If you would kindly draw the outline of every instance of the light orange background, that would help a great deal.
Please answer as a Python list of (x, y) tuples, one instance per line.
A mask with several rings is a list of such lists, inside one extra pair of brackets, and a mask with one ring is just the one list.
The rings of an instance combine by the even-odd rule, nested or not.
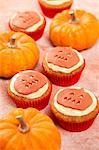
[[(60, 131), (62, 139), (62, 143), (61, 150), (99, 150), (99, 114), (97, 118), (91, 127), (87, 130), (80, 133), (72, 133), (64, 130), (57, 125)], [(99, 96), (99, 41), (97, 41), (97, 42), (92, 48), (85, 51), (81, 52), (86, 61), (86, 66), (81, 77), (79, 81), (76, 85), (81, 86), (85, 88), (87, 88), (92, 91), (97, 95), (95, 96)], [(17, 11), (28, 10), (35, 10), (41, 12), (40, 8), (36, 0), (0, 0), (0, 32), (4, 31), (9, 30), (8, 25), (9, 18), (13, 13)], [(7, 94), (7, 89), (9, 81), (7, 80), (0, 79), (0, 117), (4, 116), (7, 112), (11, 111), (15, 106)], [(73, 5), (72, 8), (77, 8), (86, 10), (90, 12), (91, 12), (98, 17), (99, 17), (99, 0), (75, 0)], [(42, 58), (45, 51), (46, 53), (46, 48), (48, 47), (52, 47), (51, 43), (50, 43), (48, 35), (49, 31), (49, 25), (51, 20), (47, 18), (47, 26), (45, 30), (45, 32), (42, 38), (36, 42), (39, 46), (41, 53), (41, 57), (38, 65), (36, 68), (36, 70), (42, 71), (41, 62), (42, 64)], [(53, 86), (53, 92), (51, 96), (52, 100), (53, 96), (56, 92), (61, 87)], [(47, 114), (51, 117), (49, 105), (42, 112)]]

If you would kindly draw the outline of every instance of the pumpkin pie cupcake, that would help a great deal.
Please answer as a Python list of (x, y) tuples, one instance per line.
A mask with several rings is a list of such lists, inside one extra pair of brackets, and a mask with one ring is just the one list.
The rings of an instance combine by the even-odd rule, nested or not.
[(9, 27), (10, 25), (11, 30), (15, 31), (19, 31), (23, 32), (27, 34), (36, 40), (38, 40), (42, 35), (43, 34), (46, 23), (46, 21), (43, 15), (40, 14), (36, 12), (32, 11), (27, 11), (23, 12), (18, 12), (14, 14), (11, 18), (9, 22)]
[(43, 62), (44, 73), (46, 74), (46, 75), (54, 84), (63, 86), (67, 86), (75, 84), (79, 79), (83, 70), (85, 65), (85, 61), (80, 53), (74, 49), (73, 49), (69, 47), (56, 47), (54, 48), (50, 48), (44, 57)]
[(71, 6), (73, 2), (73, 0), (38, 0), (42, 10), (44, 14), (48, 17), (52, 18), (53, 17), (58, 13), (66, 9), (69, 9)]
[(67, 87), (69, 88), (65, 88), (58, 91), (55, 96), (51, 104), (51, 110), (54, 115), (61, 126), (65, 129), (71, 131), (81, 131), (86, 129), (91, 126), (95, 118), (98, 114), (98, 100), (96, 96), (91, 92), (89, 90), (78, 87)]
[(14, 76), (13, 77), (10, 82), (9, 86), (8, 91), (9, 96), (11, 97), (13, 101), (16, 105), (18, 107), (24, 108), (31, 107), (38, 108), (36, 109), (40, 110), (46, 107), (47, 105), (48, 104), (52, 89), (52, 86), (50, 82), (47, 78), (47, 77), (40, 73), (36, 71), (29, 70), (27, 71), (23, 71), (19, 73)]

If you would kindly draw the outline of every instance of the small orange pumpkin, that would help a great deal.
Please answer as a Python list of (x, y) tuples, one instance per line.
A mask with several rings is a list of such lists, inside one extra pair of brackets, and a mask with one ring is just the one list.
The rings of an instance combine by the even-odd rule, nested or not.
[(0, 77), (3, 77), (7, 78), (11, 77), (18, 72), (22, 70), (31, 69), (36, 65), (39, 59), (39, 51), (37, 46), (35, 42), (32, 38), (25, 34), (20, 32), (14, 32), (10, 31), (12, 32), (8, 32), (0, 34)]
[(43, 114), (42, 114), (37, 110), (32, 108), (24, 109), (18, 109), (18, 108), (14, 110), (4, 119), (1, 119), (0, 122), (0, 150), (60, 150), (60, 145), (61, 141), (60, 139), (60, 135), (57, 128), (55, 126), (51, 119), (47, 116)]
[(94, 45), (96, 41), (98, 38), (98, 21), (95, 16), (90, 13), (88, 13), (83, 10), (76, 10), (74, 11), (70, 10), (66, 10), (61, 13), (56, 15), (54, 19), (52, 21), (50, 28), (50, 38), (52, 42), (55, 46), (70, 46), (80, 51), (81, 50), (83, 50), (89, 48)]

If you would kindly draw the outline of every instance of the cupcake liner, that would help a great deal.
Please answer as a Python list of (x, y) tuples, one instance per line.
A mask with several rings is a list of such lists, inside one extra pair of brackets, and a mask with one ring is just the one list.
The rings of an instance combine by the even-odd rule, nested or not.
[(96, 117), (95, 115), (95, 117), (87, 121), (79, 123), (75, 123), (67, 122), (63, 120), (60, 120), (58, 117), (57, 120), (58, 122), (63, 129), (73, 132), (79, 132), (83, 131), (87, 129), (91, 126), (93, 122)]
[(63, 8), (49, 8), (44, 6), (40, 3), (41, 8), (43, 12), (47, 17), (52, 18), (58, 13), (64, 11), (62, 10), (69, 9), (70, 8), (72, 4), (67, 7)]
[[(44, 32), (44, 31), (46, 24), (46, 20), (44, 18), (44, 22), (42, 26), (35, 31), (33, 32), (26, 31), (28, 32), (24, 31), (23, 32), (31, 37), (35, 40), (36, 40), (40, 39)], [(11, 30), (14, 30), (10, 23), (9, 22), (9, 26)]]
[(30, 107), (36, 108), (36, 109), (40, 110), (46, 107), (48, 104), (52, 89), (52, 85), (50, 84), (49, 88), (45, 94), (41, 97), (31, 100), (29, 100), (31, 99), (27, 100), (24, 98), (19, 97), (11, 93), (11, 92), (9, 89), (8, 92), (9, 96), (11, 97), (13, 101), (16, 105), (18, 108), (25, 108), (23, 109)]
[(84, 61), (84, 65), (81, 70), (71, 74), (67, 75), (67, 76), (63, 74), (60, 75), (62, 76), (57, 75), (57, 73), (54, 73), (54, 74), (49, 71), (49, 73), (43, 65), (44, 73), (48, 78), (49, 78), (51, 82), (57, 85), (62, 86), (70, 86), (76, 83), (80, 78), (82, 72), (85, 66), (85, 62)]
[[(83, 131), (87, 129), (91, 126), (98, 114), (98, 104), (97, 106), (93, 112), (90, 113), (92, 114), (86, 114), (88, 115), (79, 118), (78, 116), (78, 119), (76, 115), (76, 119), (75, 116), (66, 116), (66, 117), (60, 113), (56, 110), (53, 104), (54, 100), (51, 104), (51, 107), (50, 108), (54, 119), (53, 120), (57, 121), (62, 128), (68, 131), (75, 132), (79, 132)], [(77, 123), (76, 121), (77, 120)]]

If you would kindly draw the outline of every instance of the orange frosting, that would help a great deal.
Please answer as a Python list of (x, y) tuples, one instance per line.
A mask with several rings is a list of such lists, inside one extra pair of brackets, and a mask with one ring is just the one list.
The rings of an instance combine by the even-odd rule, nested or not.
[(66, 68), (70, 68), (74, 66), (79, 62), (79, 58), (77, 54), (76, 55), (76, 51), (75, 53), (71, 48), (63, 47), (55, 47), (57, 48), (52, 48), (51, 50), (48, 54), (47, 59), (48, 63), (51, 63), (60, 67)]
[(84, 110), (88, 108), (92, 103), (92, 99), (90, 95), (83, 90), (85, 89), (72, 89), (66, 88), (68, 89), (65, 89), (58, 94), (57, 101), (59, 104), (65, 107), (74, 109), (79, 110)]
[(20, 12), (13, 18), (12, 22), (13, 26), (17, 27), (18, 28), (24, 29), (24, 30), (36, 24), (40, 21), (40, 16), (35, 12), (30, 11), (28, 12)]
[(38, 72), (23, 72), (25, 73), (20, 73), (20, 74), (19, 78), (18, 76), (14, 84), (14, 87), (16, 91), (20, 94), (27, 95), (33, 93), (37, 91), (44, 86), (47, 82), (47, 78), (42, 74)]

